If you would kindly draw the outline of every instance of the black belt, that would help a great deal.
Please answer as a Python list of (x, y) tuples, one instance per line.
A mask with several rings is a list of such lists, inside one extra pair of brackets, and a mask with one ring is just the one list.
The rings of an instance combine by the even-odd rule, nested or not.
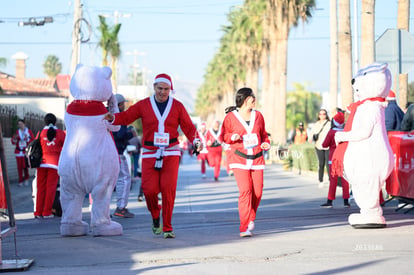
[(238, 150), (235, 150), (235, 154), (244, 158), (253, 160), (262, 156), (263, 156), (263, 152), (261, 151), (258, 153), (254, 155), (248, 155), (243, 153)]
[[(153, 142), (151, 141), (146, 141), (145, 140), (144, 145), (149, 146), (155, 146)], [(171, 144), (177, 142), (178, 140), (177, 138), (173, 138), (169, 140), (169, 144)]]

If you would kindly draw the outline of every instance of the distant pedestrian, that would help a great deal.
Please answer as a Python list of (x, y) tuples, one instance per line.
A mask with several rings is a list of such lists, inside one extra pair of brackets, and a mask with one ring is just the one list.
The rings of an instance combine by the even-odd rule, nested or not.
[[(117, 207), (114, 213), (114, 216), (125, 218), (132, 218), (136, 216), (127, 209), (128, 202), (131, 186), (131, 174), (126, 157), (124, 153), (130, 140), (133, 136), (132, 132), (128, 129), (126, 125), (122, 125), (119, 131), (113, 133), (114, 138), (120, 161), (120, 169), (116, 186)], [(125, 109), (125, 103), (126, 101), (123, 95), (119, 94), (116, 94), (116, 98), (118, 103), (118, 107), (121, 114)]]
[(298, 127), (296, 128), (293, 140), (295, 145), (297, 145), (301, 144), (306, 143), (307, 139), (307, 133), (305, 127), (304, 129), (304, 124), (303, 122), (299, 122), (298, 125)]
[(217, 181), (219, 180), (220, 170), (221, 166), (222, 152), (222, 146), (221, 144), (222, 142), (220, 138), (220, 122), (216, 120), (213, 124), (212, 128), (210, 128), (207, 132), (205, 136), (207, 148), (208, 150), (208, 162), (211, 167), (214, 167), (214, 180)]
[(318, 166), (318, 173), (319, 187), (322, 188), (324, 184), (323, 182), (324, 174), (324, 168), (325, 166), (328, 174), (329, 172), (328, 162), (329, 156), (329, 148), (323, 146), (322, 144), (326, 137), (326, 136), (330, 129), (330, 123), (329, 125), (330, 120), (327, 111), (324, 109), (320, 109), (318, 119), (312, 128), (309, 136), (308, 137), (308, 142), (314, 142), (319, 165)]
[(197, 158), (200, 162), (201, 168), (201, 172), (202, 178), (206, 178), (206, 167), (208, 163), (208, 150), (206, 142), (206, 136), (207, 132), (206, 123), (202, 122), (200, 125), (198, 130), (198, 134), (203, 145), (203, 147), (202, 151), (198, 154)]
[(414, 130), (414, 103), (408, 106), (407, 110), (404, 115), (403, 118), (401, 125), (401, 131), (410, 131)]
[(385, 109), (385, 122), (386, 130), (389, 131), (399, 131), (401, 128), (401, 123), (403, 119), (404, 115), (404, 113), (400, 107), (398, 105), (396, 101), (395, 93), (391, 90), (386, 98), (386, 99), (388, 103), (386, 108)]
[(236, 106), (231, 106), (225, 109), (226, 115), (223, 122), (221, 134), (221, 139), (231, 147), (228, 156), (229, 167), (233, 169), (234, 174), (239, 190), (239, 198), (238, 203), (240, 223), (240, 237), (250, 237), (255, 226), (256, 214), (261, 200), (263, 189), (263, 173), (265, 162), (263, 154), (263, 150), (269, 150), (270, 146), (268, 136), (265, 127), (265, 122), (261, 113), (254, 109), (256, 98), (251, 88), (242, 88), (237, 91), (235, 100)]
[(15, 155), (17, 164), (18, 178), (18, 186), (21, 187), (24, 185), (27, 186), (29, 185), (29, 173), (28, 168), (25, 161), (25, 150), (28, 145), (34, 138), (32, 131), (26, 127), (24, 119), (19, 119), (17, 123), (18, 128), (15, 134), (13, 135), (11, 140), (12, 144), (16, 146), (15, 151)]
[(56, 115), (49, 113), (44, 117), (45, 126), (40, 133), (40, 141), (43, 155), (42, 157), (42, 161), (39, 168), (37, 168), (36, 181), (37, 186), (36, 201), (36, 209), (34, 213), (35, 218), (53, 218), (52, 209), (54, 203), (59, 177), (57, 169), (60, 156), (66, 136), (64, 132), (56, 127)]

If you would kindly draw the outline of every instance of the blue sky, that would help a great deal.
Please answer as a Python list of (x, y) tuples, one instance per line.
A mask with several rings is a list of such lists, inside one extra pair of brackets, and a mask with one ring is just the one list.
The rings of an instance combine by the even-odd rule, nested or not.
[[(98, 14), (111, 15), (106, 21), (113, 24), (115, 11), (119, 12), (118, 22), (122, 23), (120, 39), (123, 54), (120, 60), (119, 78), (124, 80), (134, 64), (134, 56), (128, 54), (135, 50), (146, 54), (137, 56), (136, 61), (140, 66), (144, 66), (150, 71), (149, 75), (151, 79), (155, 73), (166, 72), (172, 75), (173, 79), (196, 85), (202, 82), (203, 76), (208, 63), (214, 55), (219, 45), (219, 40), (222, 35), (221, 26), (227, 23), (226, 15), (232, 7), (242, 4), (242, 0), (166, 0), (162, 1), (124, 0), (113, 1), (107, 0), (83, 0), (84, 18), (92, 25), (91, 42), (81, 46), (81, 62), (90, 65), (101, 65), (101, 50), (95, 46), (99, 36), (98, 28)], [(15, 75), (14, 62), (10, 57), (19, 50), (29, 55), (26, 77), (31, 78), (39, 78), (44, 77), (42, 65), (47, 55), (52, 54), (58, 56), (63, 65), (63, 74), (70, 73), (71, 44), (71, 35), (73, 20), (73, 6), (69, 0), (14, 0), (3, 3), (0, 12), (0, 34), (0, 56), (8, 58), (9, 66), (0, 68), (0, 70)], [(323, 92), (329, 89), (329, 0), (320, 0), (309, 23), (305, 25), (300, 24), (296, 29), (292, 29), (290, 34), (288, 58), (288, 90), (294, 82), (305, 84), (309, 90)], [(376, 39), (387, 29), (396, 27), (397, 7), (398, 0), (377, 1), (376, 12)], [(53, 15), (54, 22), (43, 26), (35, 27), (26, 26), (18, 27), (18, 20)], [(414, 14), (413, 4), (410, 13)]]

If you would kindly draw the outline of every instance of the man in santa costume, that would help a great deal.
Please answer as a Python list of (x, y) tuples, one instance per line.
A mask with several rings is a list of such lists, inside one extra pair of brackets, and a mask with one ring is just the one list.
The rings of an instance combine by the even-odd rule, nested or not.
[(206, 123), (202, 122), (204, 123), (201, 123), (198, 131), (198, 134), (203, 145), (203, 148), (198, 155), (197, 158), (201, 163), (201, 170), (202, 178), (206, 178), (206, 164), (208, 161), (208, 151), (206, 142), (206, 138), (205, 136), (207, 133)]
[(205, 136), (206, 142), (206, 143), (208, 150), (208, 162), (210, 166), (214, 167), (214, 178), (217, 182), (219, 177), (221, 164), (222, 154), (222, 147), (220, 137), (220, 122), (218, 121), (214, 121), (213, 125), (214, 126), (208, 130)]
[[(173, 89), (172, 81), (169, 75), (165, 74), (158, 74), (154, 81), (154, 95), (144, 99), (131, 106), (124, 112), (115, 114), (109, 113), (105, 114), (105, 119), (110, 121), (115, 125), (128, 125), (137, 119), (141, 118), (143, 128), (142, 147), (143, 145), (142, 164), (142, 186), (146, 200), (148, 210), (150, 211), (153, 221), (152, 230), (155, 235), (160, 235), (162, 231), (164, 238), (175, 238), (175, 234), (171, 223), (176, 191), (180, 153), (178, 128), (180, 127), (186, 136), (194, 145), (197, 152), (201, 151), (202, 147), (197, 131), (184, 106), (181, 102), (173, 98), (170, 94)], [(161, 192), (162, 198), (162, 207), (158, 202), (158, 194)], [(162, 225), (160, 218), (160, 212), (162, 208)]]

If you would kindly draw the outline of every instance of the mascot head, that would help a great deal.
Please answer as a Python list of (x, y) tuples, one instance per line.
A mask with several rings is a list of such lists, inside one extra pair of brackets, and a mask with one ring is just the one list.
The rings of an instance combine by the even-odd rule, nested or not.
[(72, 96), (77, 100), (82, 100), (107, 101), (111, 97), (112, 93), (112, 88), (111, 79), (112, 71), (109, 67), (105, 67), (87, 66), (80, 64), (78, 64), (75, 71), (70, 83), (70, 91)]
[(378, 63), (374, 63), (359, 70), (352, 80), (352, 84), (354, 91), (354, 100), (356, 101), (363, 100), (367, 98), (381, 97), (386, 98), (390, 90), (392, 82), (392, 76), (387, 63), (380, 64)]

